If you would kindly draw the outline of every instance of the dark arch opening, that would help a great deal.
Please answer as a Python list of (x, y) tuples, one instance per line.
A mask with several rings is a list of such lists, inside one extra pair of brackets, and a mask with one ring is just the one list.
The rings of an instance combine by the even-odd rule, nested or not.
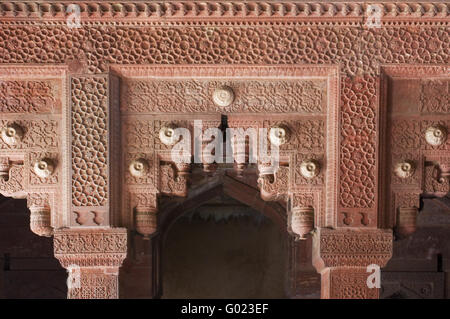
[(67, 295), (67, 290), (66, 281), (67, 275), (65, 270), (54, 257), (53, 250), (53, 239), (39, 236), (33, 233), (30, 229), (30, 213), (27, 207), (25, 199), (16, 199), (4, 197), (0, 195), (0, 298), (11, 299), (39, 299), (43, 298), (60, 299), (65, 299)]
[(285, 210), (280, 204), (265, 202), (261, 199), (257, 190), (226, 176), (222, 183), (180, 203), (174, 208), (165, 210), (160, 224), (162, 244), (161, 250), (162, 272), (162, 298), (286, 298), (287, 241), (288, 237), (285, 220)]

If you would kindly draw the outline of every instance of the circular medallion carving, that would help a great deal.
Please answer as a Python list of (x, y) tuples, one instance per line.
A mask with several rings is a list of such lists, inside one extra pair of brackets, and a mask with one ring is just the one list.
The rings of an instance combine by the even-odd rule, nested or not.
[(230, 106), (233, 101), (235, 96), (233, 91), (231, 87), (225, 86), (224, 86), (214, 90), (213, 95), (213, 102), (219, 106), (224, 107)]
[(425, 138), (428, 144), (435, 146), (437, 146), (441, 145), (446, 142), (447, 136), (447, 132), (446, 128), (441, 125), (433, 125), (427, 129), (425, 133)]
[(397, 176), (401, 178), (407, 178), (411, 177), (414, 173), (415, 171), (415, 167), (413, 162), (409, 161), (402, 161), (404, 162), (397, 163), (395, 166), (394, 171)]
[(284, 144), (288, 142), (290, 135), (289, 129), (284, 125), (277, 125), (279, 126), (274, 126), (270, 128), (269, 133), (269, 139), (272, 144), (275, 145), (279, 146)]
[(168, 146), (174, 145), (177, 141), (175, 138), (175, 132), (176, 126), (172, 124), (170, 124), (170, 125), (162, 127), (159, 132), (159, 137), (162, 143)]
[(313, 178), (319, 174), (320, 168), (318, 163), (314, 160), (305, 160), (307, 161), (303, 161), (300, 165), (300, 172), (303, 177), (308, 178)]
[(144, 159), (142, 158), (138, 158), (140, 159), (133, 160), (130, 165), (129, 168), (130, 174), (135, 177), (141, 177), (145, 176), (148, 172), (149, 168), (148, 162)]
[(14, 123), (15, 124), (9, 124), (1, 130), (1, 136), (4, 142), (9, 145), (15, 145), (19, 143), (22, 140), (23, 136), (23, 129), (18, 125)]
[(53, 162), (49, 159), (44, 159), (38, 160), (34, 165), (33, 169), (36, 174), (40, 177), (44, 178), (48, 178), (54, 171), (54, 166)]

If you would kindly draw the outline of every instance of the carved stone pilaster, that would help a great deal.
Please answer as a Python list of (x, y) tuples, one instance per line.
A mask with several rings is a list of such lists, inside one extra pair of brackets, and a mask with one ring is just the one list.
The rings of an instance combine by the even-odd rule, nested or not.
[(64, 196), (71, 198), (68, 209), (68, 218), (71, 226), (91, 226), (95, 227), (112, 225), (117, 222), (120, 209), (120, 162), (119, 157), (121, 144), (120, 139), (120, 129), (118, 97), (119, 84), (116, 77), (108, 75), (71, 75), (70, 80), (70, 111), (67, 115), (71, 130), (70, 147), (71, 151), (70, 164), (67, 168), (71, 181)]
[(371, 274), (368, 270), (368, 266), (372, 265), (376, 265), (381, 268), (388, 262), (392, 255), (392, 248), (393, 240), (392, 231), (379, 229), (365, 230), (335, 229), (319, 228), (313, 238), (313, 263), (318, 272), (322, 274), (322, 290), (321, 294), (322, 298), (378, 298), (379, 295), (378, 288), (370, 288), (367, 283), (368, 276)]
[(54, 252), (55, 256), (60, 262), (63, 267), (67, 269), (69, 273), (68, 288), (68, 298), (73, 299), (115, 299), (119, 297), (118, 284), (118, 272), (121, 265), (127, 254), (127, 233), (126, 229), (120, 228), (109, 228), (97, 229), (92, 228), (88, 229), (59, 229), (55, 231), (54, 238)]

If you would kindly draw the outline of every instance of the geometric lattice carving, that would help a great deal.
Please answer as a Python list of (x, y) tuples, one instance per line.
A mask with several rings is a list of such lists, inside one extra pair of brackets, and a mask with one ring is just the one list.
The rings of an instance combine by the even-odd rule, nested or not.
[(343, 82), (341, 90), (342, 133), (341, 152), (341, 178), (340, 203), (343, 208), (372, 208), (375, 204), (375, 196), (376, 178), (375, 174), (376, 158), (376, 83), (373, 77), (365, 76), (351, 80), (347, 77)]
[(108, 274), (106, 269), (81, 269), (79, 272), (79, 285), (68, 290), (68, 299), (119, 299), (118, 282), (118, 272), (114, 274)]
[(328, 289), (329, 296), (325, 296), (331, 299), (378, 299), (379, 293), (379, 289), (375, 288), (369, 288), (367, 284), (367, 279), (369, 275), (365, 268), (353, 268), (349, 269), (335, 269), (329, 270), (329, 277), (330, 286)]
[(107, 204), (108, 191), (108, 168), (107, 163), (108, 153), (108, 141), (107, 122), (109, 118), (107, 113), (108, 107), (108, 94), (107, 78), (103, 77), (80, 77), (76, 78), (72, 78), (71, 87), (72, 109), (71, 107), (72, 121), (72, 201), (74, 206), (104, 206)]

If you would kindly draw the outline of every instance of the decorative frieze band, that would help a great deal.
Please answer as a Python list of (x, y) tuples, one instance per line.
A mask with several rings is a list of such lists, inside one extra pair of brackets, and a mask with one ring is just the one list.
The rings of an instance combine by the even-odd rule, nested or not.
[[(140, 22), (167, 22), (174, 21), (178, 22), (205, 21), (229, 21), (235, 19), (254, 21), (278, 20), (284, 22), (298, 19), (314, 21), (328, 21), (326, 20), (357, 22), (367, 15), (369, 3), (338, 2), (334, 3), (322, 2), (284, 1), (279, 2), (267, 1), (184, 1), (153, 1), (145, 3), (136, 1), (74, 1), (62, 3), (56, 1), (36, 2), (8, 1), (0, 4), (0, 21), (36, 21), (64, 21), (72, 12), (68, 5), (75, 4), (80, 7), (81, 22), (91, 21)], [(438, 21), (447, 18), (450, 12), (448, 3), (415, 3), (407, 2), (393, 3), (377, 3), (383, 16), (384, 21), (395, 20), (396, 22), (419, 18), (425, 20)]]

